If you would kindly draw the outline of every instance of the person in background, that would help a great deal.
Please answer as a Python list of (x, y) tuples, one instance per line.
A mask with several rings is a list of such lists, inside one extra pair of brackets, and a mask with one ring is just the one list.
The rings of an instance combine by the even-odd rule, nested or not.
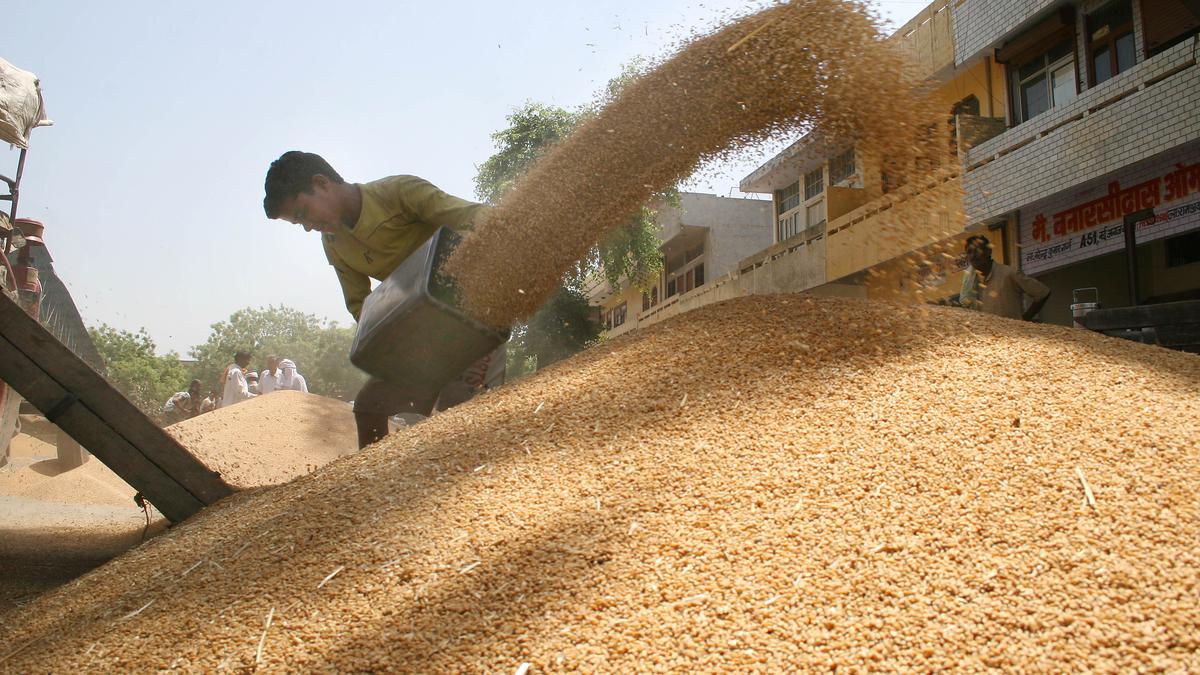
[(258, 381), (258, 374), (252, 370), (249, 370), (245, 375), (249, 392), (255, 395), (259, 395), (260, 391)]
[(201, 403), (199, 409), (199, 414), (211, 412), (219, 407), (220, 403), (220, 398), (216, 391), (210, 391)]
[(226, 367), (222, 380), (223, 386), (222, 407), (233, 405), (255, 396), (249, 389), (243, 370), (250, 364), (250, 352), (243, 350), (238, 350), (235, 355), (233, 363)]
[(274, 391), (278, 388), (278, 380), (280, 375), (279, 366), (279, 358), (275, 355), (269, 355), (266, 359), (266, 368), (259, 373), (259, 394), (268, 394)]
[[(969, 263), (964, 273), (959, 303), (964, 307), (1009, 318), (1031, 321), (1044, 308), (1051, 290), (1041, 282), (1007, 265), (993, 260), (991, 242), (985, 236), (975, 235), (967, 239), (965, 250)], [(1024, 304), (1024, 296), (1029, 296), (1030, 302), (1027, 309)]]
[(283, 359), (278, 362), (280, 373), (277, 390), (293, 390), (308, 393), (308, 390), (305, 378), (297, 372), (295, 363), (289, 359)]
[(165, 423), (169, 425), (198, 415), (201, 411), (202, 402), (201, 397), (201, 381), (193, 378), (187, 391), (175, 393), (164, 405), (163, 414)]

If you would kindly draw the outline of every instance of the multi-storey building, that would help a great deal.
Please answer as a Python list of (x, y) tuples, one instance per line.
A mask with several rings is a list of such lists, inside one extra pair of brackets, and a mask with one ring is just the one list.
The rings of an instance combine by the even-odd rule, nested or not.
[(599, 308), (602, 323), (611, 337), (658, 321), (676, 312), (675, 306), (703, 290), (711, 279), (729, 273), (744, 257), (769, 245), (771, 241), (771, 203), (764, 200), (729, 198), (697, 193), (681, 193), (678, 206), (664, 206), (658, 209), (657, 219), (664, 270), (649, 288), (643, 289), (628, 285), (615, 289), (600, 275), (593, 277), (586, 290), (590, 302)]
[[(1007, 130), (969, 149), (963, 158), (965, 211), (969, 225), (1003, 224), (1020, 267), (1049, 285), (1054, 295), (1043, 313), (1045, 320), (1068, 324), (1072, 289), (1096, 287), (1105, 306), (1200, 298), (1200, 70), (1197, 66), (1200, 4), (1189, 0), (1027, 0), (1013, 1), (967, 0), (955, 8), (956, 68), (990, 57), (1004, 68)], [(1137, 272), (1131, 283), (1124, 232), (1128, 224), (1135, 235)]]
[(743, 275), (771, 267), (807, 267), (806, 283), (865, 297), (909, 296), (928, 301), (955, 300), (961, 285), (963, 239), (971, 233), (990, 237), (998, 258), (1041, 278), (1055, 293), (1042, 318), (1069, 324), (1073, 289), (1095, 286), (1108, 307), (1132, 303), (1122, 232), (1125, 218), (1136, 223), (1139, 303), (1200, 297), (1200, 70), (1196, 69), (1198, 18), (1185, 0), (938, 0), (891, 37), (913, 53), (947, 110), (952, 161), (927, 160), (929, 177), (895, 189), (881, 165), (855, 156), (854, 149), (808, 135), (743, 180), (743, 190), (772, 193), (776, 216), (775, 245), (740, 270)]
[(945, 109), (949, 133), (946, 156), (904, 158), (925, 169), (923, 177), (898, 186), (886, 165), (850, 144), (807, 134), (742, 180), (743, 191), (772, 195), (770, 245), (666, 306), (639, 313), (639, 320), (657, 319), (712, 302), (750, 293), (806, 292), (871, 298), (955, 302), (961, 286), (965, 238), (978, 233), (992, 240), (995, 257), (1043, 280), (1053, 291), (1042, 320), (1069, 325), (1073, 289), (1096, 287), (1105, 306), (1124, 306), (1133, 302), (1123, 231), (1125, 220), (1135, 224), (1138, 303), (1200, 298), (1200, 69), (1197, 65), (1200, 3), (1193, 0), (935, 0), (889, 38), (907, 51)]

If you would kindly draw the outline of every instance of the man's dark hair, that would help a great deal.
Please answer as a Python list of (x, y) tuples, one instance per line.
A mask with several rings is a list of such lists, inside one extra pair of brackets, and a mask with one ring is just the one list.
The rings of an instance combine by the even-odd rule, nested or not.
[(991, 251), (991, 242), (987, 237), (980, 235), (971, 235), (966, 241), (964, 250), (970, 250), (975, 242), (978, 242), (978, 247), (982, 249), (982, 250)]
[(246, 350), (238, 350), (234, 356), (234, 360), (237, 361), (245, 359), (245, 360), (249, 360), (251, 356), (250, 352)]
[(313, 176), (323, 175), (335, 184), (341, 184), (345, 182), (326, 160), (317, 154), (293, 150), (286, 152), (270, 165), (265, 181), (264, 210), (268, 218), (278, 218), (283, 203), (301, 193), (310, 193)]

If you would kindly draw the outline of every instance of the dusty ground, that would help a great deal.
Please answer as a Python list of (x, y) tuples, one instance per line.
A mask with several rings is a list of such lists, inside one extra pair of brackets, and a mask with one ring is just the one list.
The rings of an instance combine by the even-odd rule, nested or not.
[(39, 433), (37, 425), (32, 425), (37, 436), (21, 433), (12, 439), (10, 464), (0, 468), (0, 582), (0, 613), (72, 579), (136, 545), (164, 528), (166, 523), (155, 513), (151, 527), (147, 530), (144, 512), (133, 503), (134, 490), (94, 458), (74, 470), (63, 471), (56, 458), (56, 448), (45, 440), (54, 438), (53, 434)]
[[(94, 457), (81, 466), (66, 471), (58, 462), (54, 442), (58, 430), (38, 416), (23, 416), (23, 431), (12, 440), (10, 463), (0, 470), (0, 614), (74, 578), (165, 530), (168, 523), (153, 509), (148, 528), (145, 513), (132, 500), (136, 491)], [(334, 459), (357, 449), (353, 418), (347, 403), (297, 392), (279, 392), (177, 424), (169, 429), (194, 453), (238, 488), (282, 483), (312, 471)]]

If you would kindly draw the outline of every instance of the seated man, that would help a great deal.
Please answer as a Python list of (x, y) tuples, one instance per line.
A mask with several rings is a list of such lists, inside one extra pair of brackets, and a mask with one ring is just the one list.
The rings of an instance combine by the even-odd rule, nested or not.
[[(1007, 265), (993, 260), (990, 240), (983, 236), (975, 235), (968, 238), (965, 249), (969, 264), (964, 272), (962, 289), (960, 295), (960, 304), (965, 307), (1009, 318), (1031, 320), (1039, 313), (1050, 295), (1050, 289), (1039, 281)], [(1030, 305), (1026, 309), (1023, 300), (1024, 296), (1030, 297)]]
[[(405, 175), (393, 176), (362, 184), (347, 183), (320, 155), (290, 150), (270, 165), (265, 182), (264, 210), (269, 218), (281, 219), (321, 233), (323, 249), (338, 278), (348, 311), (359, 321), (364, 301), (371, 289), (371, 278), (383, 281), (442, 226), (457, 231), (467, 231), (487, 207), (452, 196), (419, 177)], [(402, 385), (372, 378), (355, 397), (354, 409), (361, 448), (387, 435), (389, 415), (406, 412), (428, 415), (432, 410), (417, 410)]]

